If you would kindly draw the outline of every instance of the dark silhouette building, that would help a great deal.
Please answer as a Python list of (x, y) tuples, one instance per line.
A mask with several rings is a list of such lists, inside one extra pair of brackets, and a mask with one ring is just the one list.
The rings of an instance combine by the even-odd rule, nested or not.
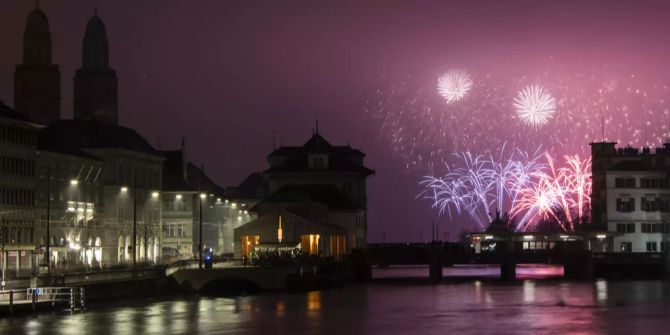
[(60, 105), (61, 101), (60, 88), (60, 74), (58, 65), (52, 64), (52, 43), (48, 20), (44, 12), (36, 7), (28, 16), (23, 38), (23, 54), (22, 63), (16, 66), (14, 78), (14, 102), (15, 110), (39, 124), (47, 124), (60, 118)]
[(96, 13), (88, 22), (82, 46), (82, 67), (77, 70), (74, 80), (74, 119), (90, 120), (118, 125), (117, 79), (115, 70), (109, 67), (109, 49), (105, 26), (103, 22)]

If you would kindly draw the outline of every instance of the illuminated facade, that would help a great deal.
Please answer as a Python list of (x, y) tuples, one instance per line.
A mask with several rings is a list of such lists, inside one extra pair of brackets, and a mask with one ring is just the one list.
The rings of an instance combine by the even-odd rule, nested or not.
[[(302, 146), (281, 146), (268, 155), (269, 168), (262, 174), (270, 193), (248, 211), (256, 218), (234, 230), (235, 252), (237, 257), (250, 252), (245, 245), (250, 237), (258, 237), (258, 244), (255, 249), (276, 249), (299, 248), (303, 253), (338, 258), (356, 248), (365, 248), (367, 241), (367, 214), (366, 179), (375, 172), (364, 166), (364, 153), (349, 146), (333, 146), (320, 135), (317, 128), (312, 137)], [(281, 216), (281, 234), (279, 225)]]
[(592, 208), (594, 225), (615, 235), (608, 239), (606, 250), (617, 252), (658, 252), (667, 251), (670, 243), (670, 143), (655, 149), (647, 148), (639, 149), (630, 147), (616, 148), (613, 142), (591, 143), (593, 159), (593, 183)]
[[(79, 267), (96, 268), (114, 261), (108, 250), (103, 251), (102, 241), (114, 228), (103, 226), (104, 220), (103, 186), (102, 179), (104, 162), (96, 157), (82, 153), (78, 155), (37, 150), (37, 178), (35, 206), (37, 212), (36, 221), (39, 228), (40, 244), (46, 253), (46, 238), (50, 238), (50, 259), (54, 268), (74, 268)], [(49, 237), (46, 233), (47, 215), (47, 206), (49, 215)]]

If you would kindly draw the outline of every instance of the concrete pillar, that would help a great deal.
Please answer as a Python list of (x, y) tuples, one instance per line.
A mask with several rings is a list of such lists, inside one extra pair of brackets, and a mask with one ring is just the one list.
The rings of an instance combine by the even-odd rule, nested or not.
[(577, 253), (570, 253), (565, 256), (564, 265), (564, 277), (572, 279), (587, 279), (593, 277), (593, 257), (591, 251), (585, 251)]
[(501, 280), (516, 280), (516, 269), (517, 263), (515, 257), (514, 242), (510, 239), (504, 242), (504, 245), (502, 261), (500, 265)]
[(516, 280), (516, 268), (517, 264), (516, 263), (513, 259), (508, 259), (510, 260), (504, 260), (500, 265), (501, 280)]
[(442, 250), (436, 246), (432, 247), (430, 252), (429, 275), (431, 282), (441, 282), (443, 278)]

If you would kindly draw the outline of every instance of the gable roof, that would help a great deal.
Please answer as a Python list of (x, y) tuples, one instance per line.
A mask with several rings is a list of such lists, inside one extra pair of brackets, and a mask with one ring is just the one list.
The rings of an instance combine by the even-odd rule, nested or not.
[(18, 112), (6, 105), (0, 99), (0, 117), (11, 119), (19, 121), (34, 123), (33, 122), (29, 117)]
[(115, 125), (86, 120), (58, 120), (53, 122), (39, 133), (37, 146), (38, 150), (45, 150), (70, 154), (79, 154), (85, 149), (124, 149), (154, 155), (160, 155), (146, 140), (133, 129)]
[(267, 184), (263, 179), (262, 174), (258, 172), (253, 172), (246, 177), (238, 186), (230, 186), (225, 189), (226, 195), (227, 197), (231, 197), (237, 199), (260, 199), (266, 196), (268, 192), (268, 188)]
[[(333, 146), (316, 131), (312, 136), (302, 147), (281, 147), (270, 153), (269, 158), (284, 158), (281, 162), (275, 164), (263, 172), (268, 173), (301, 172), (307, 171), (314, 172), (326, 171), (329, 172), (350, 172), (359, 173), (367, 175), (374, 174), (374, 171), (357, 162), (358, 159), (362, 160), (365, 155), (359, 150), (346, 146)], [(328, 156), (328, 163), (326, 168), (313, 169), (309, 167), (309, 156), (312, 154), (324, 154)]]
[(266, 204), (294, 204), (298, 203), (307, 204), (318, 204), (326, 206), (331, 210), (338, 211), (355, 210), (359, 208), (345, 195), (335, 186), (328, 184), (311, 184), (307, 185), (288, 185), (284, 186), (260, 202), (250, 210), (255, 212), (259, 206)]

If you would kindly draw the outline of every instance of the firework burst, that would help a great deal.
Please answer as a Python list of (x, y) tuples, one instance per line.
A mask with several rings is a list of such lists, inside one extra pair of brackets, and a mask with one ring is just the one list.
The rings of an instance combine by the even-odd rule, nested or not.
[(539, 85), (531, 85), (520, 91), (514, 101), (514, 106), (517, 115), (526, 126), (539, 127), (545, 125), (552, 118), (556, 108), (556, 101), (552, 95), (543, 87)]
[(459, 165), (454, 168), (447, 168), (448, 172), (442, 177), (427, 176), (419, 183), (426, 188), (420, 195), (432, 201), (432, 206), (438, 209), (440, 213), (455, 214), (465, 213), (478, 225), (479, 230), (486, 230), (490, 222), (492, 210), (509, 213), (514, 222), (516, 231), (526, 231), (542, 220), (553, 220), (565, 231), (573, 231), (581, 221), (585, 208), (590, 201), (589, 195), (591, 191), (590, 160), (583, 160), (576, 156), (564, 156), (566, 165), (557, 169), (550, 154), (530, 155), (515, 149), (508, 157), (501, 154), (499, 158), (476, 156), (468, 152), (457, 154)]
[(465, 97), (471, 89), (473, 85), (473, 81), (468, 73), (458, 70), (450, 70), (450, 71), (441, 76), (438, 80), (438, 93), (449, 103), (457, 102)]

